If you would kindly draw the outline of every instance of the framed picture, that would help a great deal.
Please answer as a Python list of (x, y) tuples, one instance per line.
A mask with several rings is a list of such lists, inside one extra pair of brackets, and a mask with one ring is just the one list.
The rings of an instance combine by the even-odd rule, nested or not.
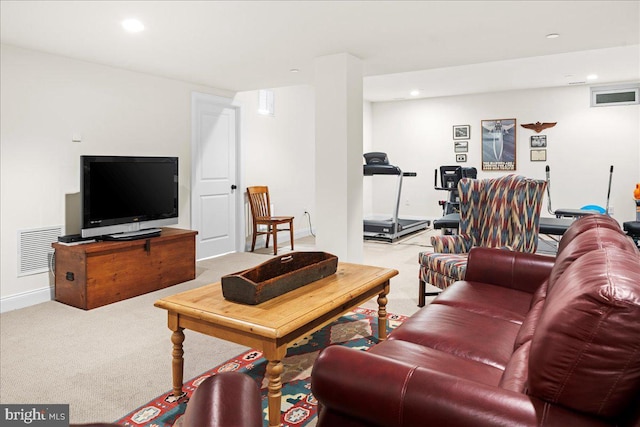
[(468, 141), (454, 141), (454, 152), (457, 153), (464, 153), (468, 152)]
[(482, 138), (482, 170), (491, 171), (516, 171), (516, 118), (509, 119), (481, 120)]
[(456, 162), (466, 162), (467, 160), (467, 154), (456, 154)]
[(470, 125), (457, 125), (453, 126), (453, 139), (456, 140), (460, 140), (469, 139), (470, 137)]
[(530, 152), (530, 160), (533, 161), (546, 161), (546, 149), (531, 149)]
[(530, 147), (532, 148), (536, 148), (547, 147), (547, 139), (546, 135), (534, 135), (530, 137)]

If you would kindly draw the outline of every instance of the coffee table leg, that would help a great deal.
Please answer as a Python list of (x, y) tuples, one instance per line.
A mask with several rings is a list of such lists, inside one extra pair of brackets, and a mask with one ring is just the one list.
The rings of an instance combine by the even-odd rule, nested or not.
[(387, 336), (387, 316), (386, 305), (388, 301), (387, 296), (389, 289), (389, 282), (387, 282), (384, 287), (382, 292), (378, 295), (377, 301), (379, 306), (378, 315), (378, 336), (380, 341), (386, 340)]
[(174, 396), (177, 398), (181, 396), (183, 384), (183, 372), (184, 362), (183, 353), (184, 355), (183, 347), (183, 343), (185, 336), (183, 332), (183, 328), (178, 328), (172, 333), (171, 340), (173, 344), (172, 361), (173, 389)]
[(281, 397), (283, 365), (279, 359), (274, 361), (270, 360), (268, 362), (266, 371), (268, 379), (268, 405), (269, 427), (281, 426)]

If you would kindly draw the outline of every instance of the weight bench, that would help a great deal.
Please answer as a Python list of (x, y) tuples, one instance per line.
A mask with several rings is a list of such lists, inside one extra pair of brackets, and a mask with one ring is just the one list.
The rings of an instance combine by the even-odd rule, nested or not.
[[(542, 234), (561, 236), (574, 221), (574, 219), (564, 218), (554, 218), (540, 217), (539, 222), (539, 233)], [(459, 213), (452, 213), (433, 221), (434, 229), (457, 229), (459, 224)], [(640, 222), (636, 222), (639, 228), (638, 233), (640, 236)]]

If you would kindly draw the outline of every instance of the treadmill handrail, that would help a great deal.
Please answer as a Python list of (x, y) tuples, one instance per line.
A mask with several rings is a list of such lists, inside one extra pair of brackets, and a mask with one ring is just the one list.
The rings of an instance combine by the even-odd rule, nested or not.
[(399, 227), (398, 221), (400, 204), (402, 188), (403, 174), (402, 176), (402, 172), (398, 177), (397, 188), (397, 197), (396, 204), (393, 217), (393, 225), (394, 229), (393, 231), (394, 235), (397, 235), (398, 231), (398, 225)]

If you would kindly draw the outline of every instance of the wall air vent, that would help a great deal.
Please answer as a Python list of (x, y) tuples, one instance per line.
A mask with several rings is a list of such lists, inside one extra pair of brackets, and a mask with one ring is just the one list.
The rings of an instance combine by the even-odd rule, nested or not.
[(601, 106), (628, 105), (640, 104), (640, 84), (635, 84), (621, 85), (617, 86), (595, 87), (591, 87), (591, 107)]
[(19, 260), (18, 277), (22, 276), (40, 273), (47, 272), (49, 268), (49, 258), (53, 251), (51, 244), (59, 239), (57, 237), (62, 235), (62, 226), (25, 230), (18, 231), (18, 262)]

